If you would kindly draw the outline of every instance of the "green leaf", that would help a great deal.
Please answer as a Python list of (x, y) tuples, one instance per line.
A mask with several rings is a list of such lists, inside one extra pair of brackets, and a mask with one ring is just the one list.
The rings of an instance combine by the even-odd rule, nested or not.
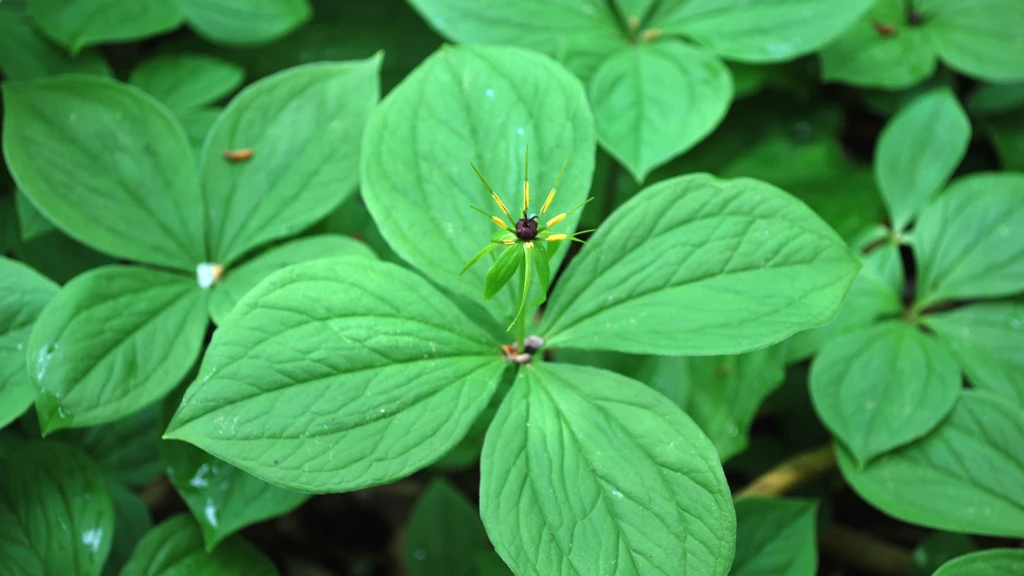
[(270, 43), (286, 36), (311, 18), (312, 10), (307, 0), (178, 0), (177, 4), (192, 28), (202, 37), (216, 44), (233, 45), (249, 45)]
[(525, 265), (525, 251), (523, 243), (518, 242), (504, 250), (487, 270), (484, 287), (484, 299), (489, 300), (503, 289), (519, 269)]
[(1006, 2), (1002, 0), (915, 0), (916, 7), (924, 17), (931, 41), (942, 59), (952, 68), (967, 75), (987, 81), (1000, 83), (1024, 80), (1024, 45), (1020, 40), (1020, 31), (1024, 26), (1024, 5), (1016, 2)]
[(918, 260), (918, 292), (915, 306), (921, 309), (938, 302), (957, 299), (1004, 296), (1024, 291), (1024, 243), (1013, 241), (1024, 234), (1024, 173), (1001, 172), (997, 173), (976, 173), (960, 178), (949, 187), (946, 192), (926, 209), (915, 226), (912, 244)]
[(798, 331), (824, 324), (836, 314), (860, 267), (840, 237), (803, 203), (773, 186), (751, 179), (721, 180), (703, 173), (667, 179), (643, 190), (617, 209), (589, 240), (594, 250), (583, 250), (572, 262), (550, 298), (541, 331), (550, 346), (669, 355), (717, 355), (738, 353), (776, 343)]
[(923, 439), (879, 458), (863, 470), (858, 470), (851, 457), (841, 446), (837, 448), (837, 459), (843, 476), (859, 496), (885, 513), (902, 521), (938, 529), (973, 534), (1019, 538), (1024, 535), (1024, 445), (1019, 441), (1024, 435), (1024, 410), (987, 392), (967, 390), (962, 393), (956, 407), (937, 429)]
[[(201, 170), (207, 209), (206, 214), (208, 253), (213, 261), (227, 266), (252, 249), (270, 241), (291, 236), (330, 213), (358, 184), (358, 162), (363, 129), (379, 95), (379, 69), (382, 58), (378, 55), (362, 61), (313, 63), (285, 70), (248, 86), (232, 100), (216, 122), (204, 146)], [(222, 156), (226, 150), (253, 149), (252, 159), (232, 163)]]
[(164, 437), (185, 440), (268, 482), (306, 492), (340, 492), (395, 481), (439, 459), (463, 437), (493, 394), (505, 365), (498, 345), (426, 280), (400, 267), (363, 258), (338, 258), (297, 264), (274, 273), (246, 295), (214, 335), (203, 361), (198, 378), (189, 388)]
[(278, 573), (273, 563), (238, 535), (227, 540), (210, 553), (204, 552), (202, 535), (199, 528), (187, 514), (182, 513), (173, 516), (148, 531), (138, 544), (127, 564), (122, 569), (121, 576), (144, 574), (148, 576), (276, 576)]
[(912, 562), (910, 576), (933, 576), (934, 572), (944, 563), (956, 557), (973, 552), (978, 549), (977, 544), (971, 536), (955, 533), (938, 531), (933, 533), (923, 540), (915, 547), (912, 553)]
[[(477, 511), (457, 490), (444, 480), (438, 479), (433, 481), (420, 497), (407, 524), (404, 547), (405, 559), (411, 576), (477, 576), (481, 556), (492, 556), (496, 566), (502, 566), (501, 560), (496, 556), (484, 530)], [(506, 567), (504, 574), (509, 573)]]
[(98, 576), (110, 551), (114, 532), (114, 512), (105, 477), (95, 463), (76, 448), (56, 441), (24, 441), (8, 435), (0, 439), (0, 519), (0, 558), (4, 559), (5, 572), (13, 574), (65, 574), (79, 576)]
[(638, 182), (643, 181), (651, 170), (688, 150), (713, 131), (724, 117), (732, 98), (732, 80), (728, 67), (709, 50), (673, 39), (621, 48), (603, 61), (589, 81), (588, 89), (600, 142), (615, 157), (622, 162)]
[(72, 55), (78, 54), (81, 49), (91, 45), (138, 40), (173, 30), (181, 24), (182, 18), (175, 2), (162, 1), (140, 2), (133, 0), (28, 0), (29, 13), (45, 34), (68, 48)]
[(973, 385), (990, 391), (1024, 408), (1024, 356), (1020, 355), (1024, 347), (1024, 303), (1016, 302), (980, 303), (941, 313), (925, 315), (922, 320), (931, 329), (949, 346)]
[(546, 299), (546, 295), (550, 287), (551, 280), (550, 259), (553, 254), (558, 248), (557, 244), (551, 246), (550, 251), (544, 242), (538, 242), (534, 244), (535, 252), (534, 263), (541, 289), (541, 297)]
[(20, 189), (30, 197), (34, 205), (51, 221), (76, 239), (116, 257), (191, 271), (204, 259), (201, 198), (192, 155), (183, 129), (160, 103), (136, 88), (105, 78), (70, 75), (24, 83), (4, 83), (3, 152), (10, 170)]
[(26, 367), (27, 345), (29, 335), (38, 316), (58, 291), (59, 287), (25, 264), (0, 256), (0, 429), (15, 420), (32, 404), (34, 396), (33, 386)]
[(128, 560), (137, 544), (143, 536), (152, 526), (152, 522), (148, 509), (142, 500), (119, 482), (107, 480), (113, 504), (115, 518), (114, 535), (110, 554), (103, 568), (102, 575), (107, 576), (117, 576), (123, 566)]
[[(512, 212), (520, 213), (524, 153), (529, 145), (534, 206), (540, 205), (570, 154), (551, 214), (567, 210), (584, 202), (593, 174), (595, 142), (593, 121), (582, 85), (561, 66), (541, 55), (512, 47), (442, 47), (404, 80), (377, 107), (367, 128), (362, 159), (362, 195), (383, 236), (402, 258), (442, 286), (473, 302), (480, 302), (480, 286), (484, 284), (486, 269), (478, 265), (459, 277), (458, 273), (495, 229), (494, 223), (469, 208), (489, 201), (489, 194), (469, 164), (474, 163)], [(514, 295), (509, 291), (496, 298), (491, 312), (502, 321), (513, 314)], [(557, 225), (555, 231), (573, 232), (579, 220), (579, 210)], [(552, 259), (550, 268), (557, 270), (565, 251)]]
[(995, 548), (971, 553), (952, 560), (943, 565), (932, 576), (976, 576), (980, 574), (988, 574), (1004, 576), (1024, 576), (1024, 550), (1009, 548)]
[(144, 486), (154, 481), (161, 475), (163, 468), (158, 459), (157, 445), (160, 441), (159, 406), (153, 405), (143, 410), (106, 425), (87, 428), (62, 431), (53, 437), (78, 446), (97, 462), (107, 475), (118, 483), (122, 483), (131, 486)]
[(199, 108), (180, 111), (176, 113), (187, 135), (191, 145), (197, 157), (201, 155), (204, 144), (207, 136), (219, 117), (223, 110), (222, 108), (214, 107), (212, 108)]
[(690, 38), (710, 48), (723, 57), (741, 62), (754, 63), (783, 62), (814, 52), (832, 41), (853, 24), (871, 5), (872, 0), (833, 0), (826, 2), (815, 0), (763, 0), (753, 3), (746, 0), (666, 0), (659, 3), (648, 24), (668, 34), (679, 34)]
[(212, 287), (209, 302), (210, 317), (219, 325), (224, 322), (228, 314), (242, 297), (268, 275), (279, 269), (298, 263), (322, 258), (352, 256), (375, 258), (374, 253), (366, 244), (346, 236), (327, 234), (300, 238), (274, 247), (243, 263), (236, 268), (229, 268), (224, 271), (222, 280)]
[(737, 520), (736, 555), (730, 572), (730, 576), (758, 576), (762, 575), (785, 576), (814, 576), (817, 571), (817, 550), (816, 537), (817, 501), (752, 497), (739, 499), (735, 505)]
[(63, 288), (41, 314), (28, 341), (28, 369), (36, 386), (36, 403), (42, 429), (45, 435), (61, 428), (91, 426), (111, 422), (138, 411), (164, 396), (180, 382), (199, 355), (207, 327), (206, 295), (189, 277), (140, 267), (112, 265), (92, 270), (76, 277)]
[(46, 40), (36, 31), (27, 12), (23, 13), (13, 10), (0, 9), (0, 69), (8, 80), (26, 81), (64, 73), (89, 73), (104, 76), (111, 76), (111, 69), (98, 51), (90, 49), (83, 50), (75, 57), (69, 56), (67, 52)]
[(614, 4), (617, 9), (622, 21), (626, 22), (628, 27), (632, 27), (633, 21), (638, 25), (643, 22), (648, 13), (657, 0), (614, 0)]
[(20, 237), (23, 242), (28, 242), (38, 237), (56, 230), (53, 226), (32, 204), (26, 195), (20, 191), (15, 190), (15, 205), (17, 210), (20, 233)]
[(533, 363), (522, 370), (488, 430), (481, 461), (480, 510), (486, 530), (497, 551), (516, 574), (599, 574), (609, 569), (646, 574), (726, 575), (734, 553), (735, 519), (728, 486), (714, 447), (697, 427), (676, 405), (640, 382), (604, 370), (565, 364)]
[(980, 84), (970, 95), (967, 102), (968, 109), (972, 114), (983, 118), (1004, 113), (1011, 112), (1024, 106), (1024, 81), (1012, 84)]
[(229, 95), (241, 86), (245, 77), (245, 70), (239, 65), (207, 55), (183, 53), (170, 53), (145, 60), (132, 71), (129, 82), (151, 94), (172, 110), (179, 111), (211, 104)]
[(909, 24), (908, 19), (910, 13), (909, 0), (876, 0), (870, 10), (833, 43), (824, 48), (820, 53), (822, 80), (826, 82), (839, 81), (861, 87), (894, 90), (911, 88), (932, 76), (936, 70), (937, 58), (930, 36), (923, 26)]
[(882, 132), (876, 148), (875, 172), (883, 199), (888, 207), (894, 229), (901, 232), (945, 185), (963, 159), (971, 138), (970, 120), (949, 88), (938, 88), (920, 95), (896, 114)]
[(18, 243), (10, 249), (18, 259), (29, 265), (55, 282), (65, 283), (82, 272), (107, 264), (114, 263), (113, 259), (90, 248), (72, 239), (58, 229), (49, 232), (24, 243)]
[(926, 435), (938, 425), (954, 407), (962, 388), (959, 368), (948, 349), (941, 341), (900, 320), (892, 320), (852, 331), (826, 344), (814, 360), (809, 377), (810, 390), (815, 409), (824, 424), (850, 451), (861, 466), (878, 456)]
[(473, 0), (408, 0), (411, 4), (436, 31), (459, 44), (499, 44), (517, 46), (545, 53), (564, 62), (569, 69), (582, 78), (587, 78), (608, 55), (627, 45), (627, 37), (621, 32), (616, 16), (605, 0), (561, 0), (554, 2), (547, 0), (496, 0), (483, 4)]

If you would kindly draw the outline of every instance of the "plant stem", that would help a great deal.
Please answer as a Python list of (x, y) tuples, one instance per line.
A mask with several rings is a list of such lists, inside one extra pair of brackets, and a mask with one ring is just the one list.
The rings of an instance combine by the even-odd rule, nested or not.
[[(515, 322), (513, 331), (517, 348), (517, 353), (523, 353), (525, 349), (525, 343), (529, 307), (527, 306), (519, 316)], [(519, 301), (523, 301), (529, 295), (523, 292), (528, 291), (529, 287), (525, 285), (525, 270), (520, 269), (519, 294)]]
[(769, 497), (782, 495), (808, 482), (818, 476), (836, 468), (836, 462), (832, 444), (828, 443), (822, 446), (799, 454), (785, 461), (757, 478), (746, 487), (735, 494), (733, 499), (738, 499), (750, 496), (760, 496)]

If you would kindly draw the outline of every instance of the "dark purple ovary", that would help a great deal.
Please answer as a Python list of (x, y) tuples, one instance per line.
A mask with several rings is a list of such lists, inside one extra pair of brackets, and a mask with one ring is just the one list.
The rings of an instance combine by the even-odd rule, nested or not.
[(523, 214), (523, 218), (517, 221), (516, 226), (516, 235), (520, 240), (529, 241), (534, 239), (538, 233), (537, 215), (527, 219), (525, 211)]

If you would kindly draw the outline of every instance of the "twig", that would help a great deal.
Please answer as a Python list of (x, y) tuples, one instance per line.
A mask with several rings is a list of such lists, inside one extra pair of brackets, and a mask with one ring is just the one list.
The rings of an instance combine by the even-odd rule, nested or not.
[(863, 571), (884, 576), (905, 576), (910, 573), (912, 562), (911, 552), (901, 547), (875, 538), (870, 534), (833, 523), (825, 529), (820, 537), (820, 548), (824, 553), (842, 561), (844, 565), (853, 566)]
[(767, 497), (783, 495), (806, 483), (820, 475), (835, 469), (836, 465), (835, 456), (831, 443), (799, 454), (780, 464), (757, 478), (747, 486), (734, 495), (734, 499), (738, 499), (751, 496), (760, 496)]

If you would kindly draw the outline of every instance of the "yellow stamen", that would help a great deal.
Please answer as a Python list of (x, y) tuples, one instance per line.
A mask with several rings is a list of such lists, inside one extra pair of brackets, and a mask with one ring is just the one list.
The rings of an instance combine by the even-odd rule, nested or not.
[(526, 249), (530, 249), (533, 248), (533, 243), (531, 242), (526, 242), (524, 246)]
[(516, 242), (516, 240), (504, 240), (503, 243), (506, 246), (513, 246)]
[(523, 189), (524, 193), (524, 200), (523, 211), (528, 210), (530, 202), (530, 186), (528, 181), (524, 181)]
[(556, 194), (556, 188), (552, 188), (549, 194), (540, 211), (540, 214), (544, 214), (548, 209)]
[(554, 234), (546, 238), (547, 242), (554, 242), (561, 241), (567, 238), (567, 234), (561, 233), (563, 234)]
[(506, 217), (510, 217), (510, 214), (507, 208), (502, 201), (496, 194), (492, 193), (492, 198), (496, 203), (500, 209), (506, 216)]
[(562, 213), (552, 218), (546, 223), (545, 227), (549, 228), (554, 225), (562, 221), (566, 217), (567, 213)]
[(493, 222), (499, 226), (500, 227), (507, 230), (509, 229), (508, 227), (502, 219), (496, 216), (492, 216), (491, 218)]

